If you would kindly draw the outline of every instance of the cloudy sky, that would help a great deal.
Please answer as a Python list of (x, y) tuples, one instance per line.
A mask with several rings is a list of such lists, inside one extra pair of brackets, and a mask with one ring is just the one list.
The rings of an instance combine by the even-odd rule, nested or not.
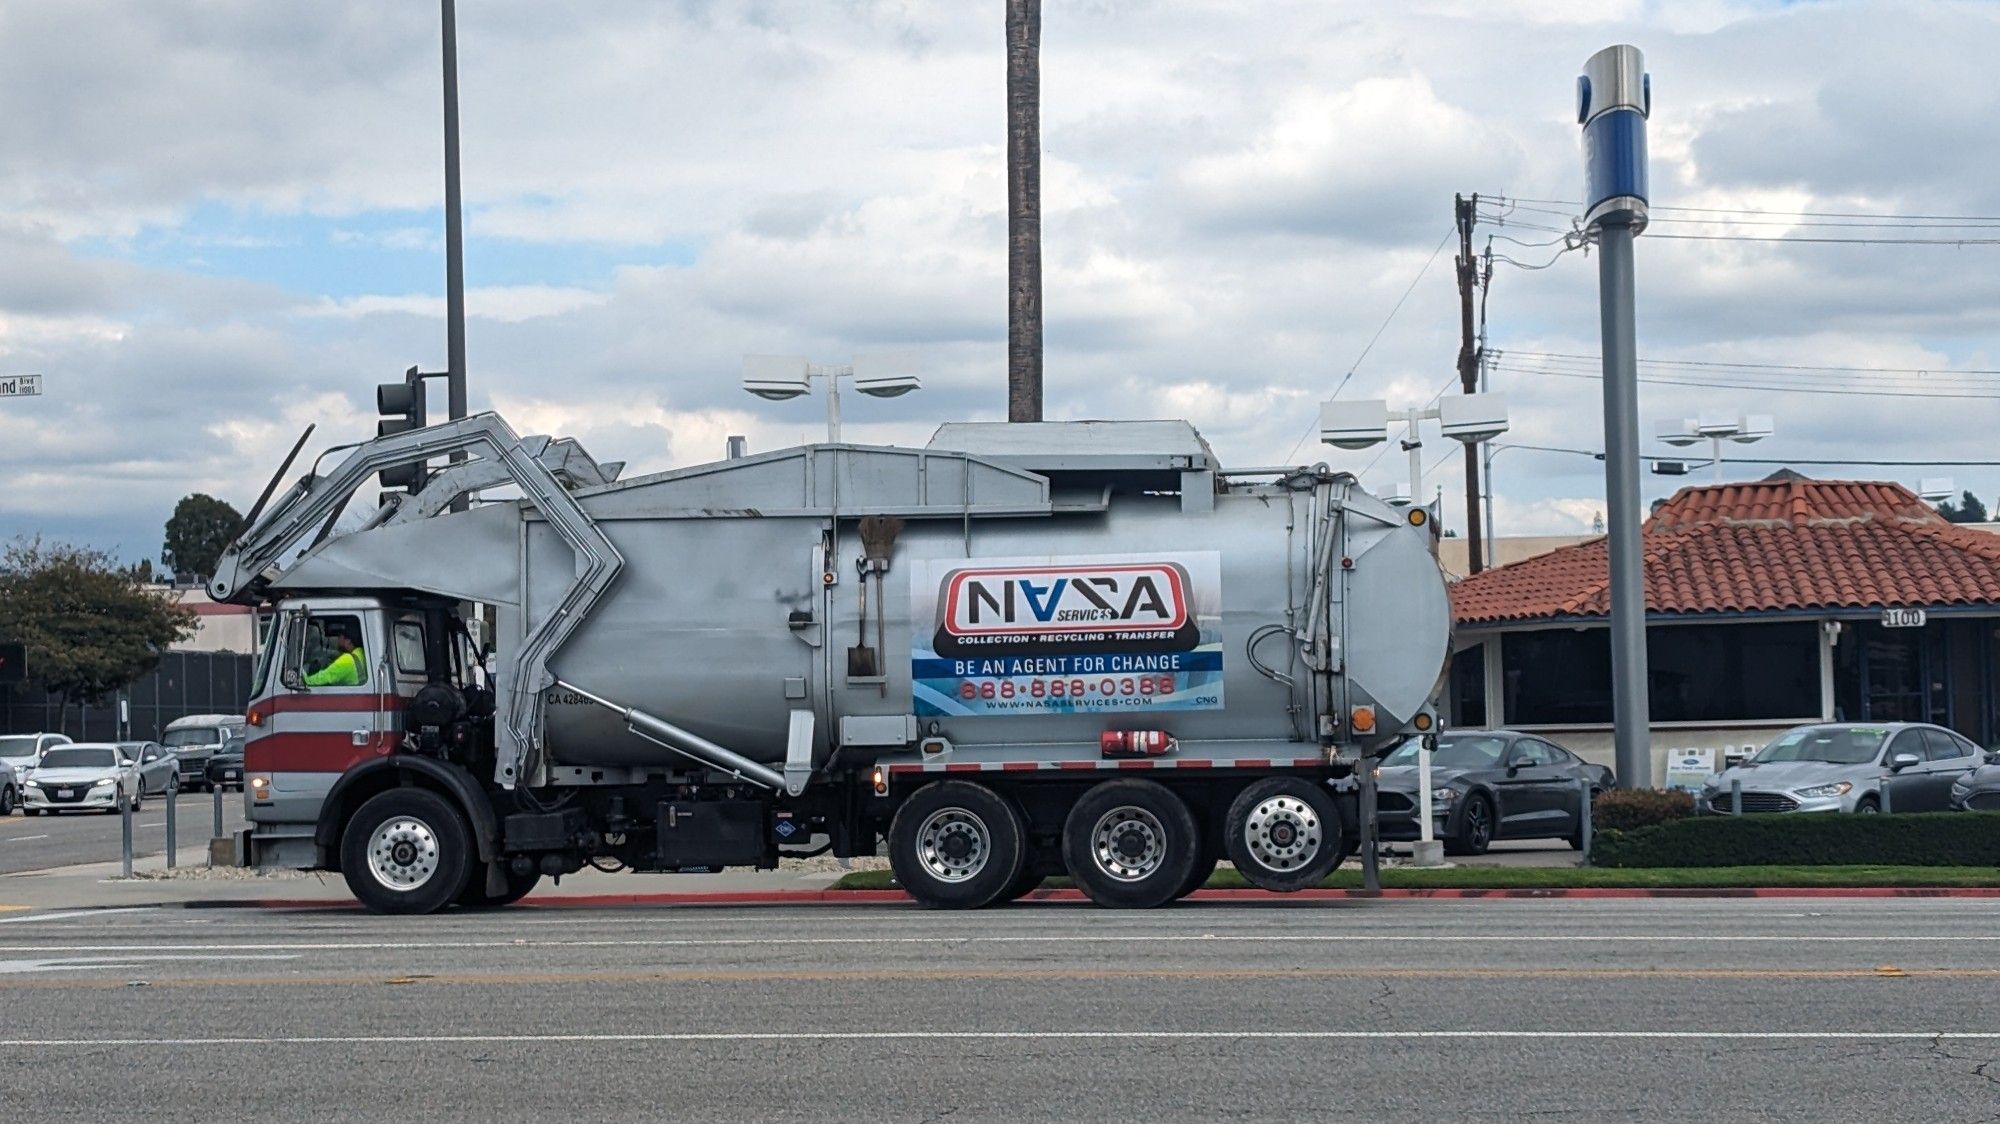
[[(1701, 410), (1773, 414), (1778, 434), (1741, 455), (1784, 459), (1994, 460), (2000, 400), (1962, 396), (2000, 365), (2000, 245), (1825, 244), (1743, 238), (2000, 238), (2000, 229), (1825, 228), (1823, 214), (2000, 216), (2000, 98), (1988, 68), (2000, 51), (2000, 10), (1993, 4), (1346, 0), (1046, 0), (1042, 59), (1048, 410), (1053, 418), (1188, 417), (1232, 464), (1325, 459), (1383, 485), (1403, 461), (1300, 444), (1328, 393), (1421, 403), (1451, 380), (1458, 336), (1449, 233), (1454, 191), (1529, 202), (1484, 206), (1477, 244), (1527, 267), (1496, 265), (1488, 330), (1518, 444), (1601, 449), (1597, 384), (1553, 356), (1596, 353), (1595, 256), (1558, 243), (1581, 189), (1572, 83), (1583, 59), (1611, 42), (1641, 45), (1654, 78), (1653, 196), (1680, 219), (1638, 247), (1642, 357), (1771, 367), (1655, 366), (1641, 397), (1649, 453), (1654, 421)], [(921, 443), (938, 420), (1002, 416), (1006, 324), (1002, 3), (946, 0), (595, 2), (460, 0), (471, 400), (530, 432), (567, 433), (638, 472), (714, 459), (731, 433), (767, 450), (821, 433), (817, 402), (762, 403), (736, 389), (744, 352), (801, 353), (829, 363), (888, 347), (918, 352), (927, 389), (895, 401), (848, 404), (849, 439)], [(0, 374), (44, 373), (46, 396), (0, 403), (0, 536), (40, 533), (149, 557), (176, 497), (202, 489), (246, 507), (300, 428), (317, 421), (319, 445), (371, 434), (373, 384), (444, 356), (436, 8), (407, 0), (277, 4), (268, 0), (9, 0), (0, 6)], [(1602, 507), (1600, 466), (1586, 457), (1513, 449), (1497, 461), (1501, 533), (1582, 532)], [(2000, 469), (1948, 467), (1810, 468), (1821, 476), (1950, 477), (1995, 501)], [(1458, 462), (1433, 435), (1424, 454), (1451, 525), (1463, 520)]]

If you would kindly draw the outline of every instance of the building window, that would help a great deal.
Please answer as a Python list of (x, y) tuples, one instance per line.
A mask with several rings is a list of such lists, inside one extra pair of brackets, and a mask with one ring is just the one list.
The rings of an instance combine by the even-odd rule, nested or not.
[(1453, 726), (1463, 728), (1478, 728), (1488, 725), (1485, 684), (1485, 645), (1481, 643), (1458, 651), (1452, 658), (1450, 672), (1451, 719)]
[[(1816, 717), (1820, 712), (1817, 622), (1654, 625), (1647, 630), (1650, 715), (1653, 722), (1725, 722)], [(1608, 630), (1593, 628), (1585, 630), (1544, 630), (1513, 633), (1501, 639), (1507, 722), (1521, 725), (1609, 724), (1613, 719)]]

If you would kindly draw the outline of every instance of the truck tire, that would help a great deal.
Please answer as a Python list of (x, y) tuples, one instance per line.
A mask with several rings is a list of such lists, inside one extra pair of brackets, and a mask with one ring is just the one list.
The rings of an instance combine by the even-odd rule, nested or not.
[(1013, 802), (981, 784), (945, 779), (920, 788), (896, 812), (889, 835), (889, 858), (898, 883), (926, 908), (977, 909), (996, 902), (1017, 882), (1028, 855), (1025, 822)]
[(1113, 908), (1155, 908), (1176, 899), (1203, 851), (1199, 828), (1186, 804), (1167, 787), (1149, 780), (1123, 779), (1103, 782), (1086, 792), (1070, 811), (1063, 829), (1063, 851), (1071, 878), (1095, 904)]
[(1019, 875), (996, 900), (996, 904), (1016, 901), (1040, 887), (1047, 876), (1040, 869), (1025, 863)]
[(464, 889), (473, 864), (471, 831), (462, 813), (442, 796), (422, 788), (397, 788), (366, 800), (345, 825), (341, 843), (341, 870), (352, 893), (371, 913), (418, 914), (433, 912), (457, 900)]
[(1174, 896), (1175, 900), (1179, 900), (1202, 888), (1213, 874), (1219, 863), (1220, 857), (1212, 843), (1205, 843), (1197, 860), (1191, 868), (1188, 877)]
[(464, 889), (459, 896), (457, 905), (466, 910), (483, 910), (501, 908), (515, 903), (532, 891), (543, 877), (539, 871), (532, 871), (526, 876), (517, 875), (510, 869), (504, 872), (508, 887), (505, 893), (497, 897), (489, 895), (486, 891), (484, 871), (475, 863)]
[(1343, 858), (1342, 829), (1338, 805), (1324, 786), (1294, 777), (1272, 777), (1250, 784), (1233, 800), (1226, 818), (1225, 842), (1231, 861), (1248, 882), (1271, 892), (1290, 893), (1318, 884)]

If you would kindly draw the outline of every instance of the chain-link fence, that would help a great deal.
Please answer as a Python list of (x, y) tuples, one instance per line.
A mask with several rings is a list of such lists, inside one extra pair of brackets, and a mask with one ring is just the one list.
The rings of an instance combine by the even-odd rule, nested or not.
[[(56, 698), (32, 681), (0, 692), (0, 733), (62, 732), (79, 741), (112, 741), (123, 735), (135, 740), (159, 738), (168, 721), (191, 714), (244, 714), (250, 696), (255, 659), (247, 654), (170, 650), (155, 671), (118, 694), (86, 707), (73, 703), (60, 715)], [(120, 730), (119, 699), (124, 699), (129, 713), (129, 732)]]

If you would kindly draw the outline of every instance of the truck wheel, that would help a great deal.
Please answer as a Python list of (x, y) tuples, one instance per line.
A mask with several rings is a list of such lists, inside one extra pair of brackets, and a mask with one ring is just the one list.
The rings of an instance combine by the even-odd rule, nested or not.
[(920, 904), (929, 908), (976, 909), (1000, 900), (1021, 873), (1027, 852), (1025, 823), (1012, 802), (980, 784), (946, 779), (926, 786), (912, 795), (896, 813), (889, 835), (889, 857), (898, 882)]
[(1016, 901), (1040, 887), (1047, 876), (1039, 869), (1030, 864), (1025, 864), (1016, 878), (996, 900), (997, 904)]
[(1289, 893), (1315, 885), (1337, 865), (1342, 857), (1342, 827), (1336, 802), (1323, 786), (1292, 777), (1273, 777), (1253, 783), (1242, 791), (1231, 804), (1226, 820), (1225, 844), (1232, 862), (1249, 883), (1268, 891)]
[(1199, 829), (1186, 804), (1168, 788), (1151, 780), (1109, 780), (1090, 789), (1071, 809), (1063, 830), (1063, 853), (1072, 879), (1095, 904), (1114, 908), (1152, 908), (1172, 902), (1190, 876), (1202, 850)]
[(474, 863), (465, 888), (459, 895), (458, 906), (468, 910), (481, 910), (501, 908), (513, 904), (532, 891), (543, 877), (539, 871), (533, 871), (525, 876), (516, 875), (510, 868), (504, 872), (508, 886), (506, 892), (496, 898), (486, 892), (484, 872)]
[(1220, 857), (1213, 844), (1205, 844), (1197, 860), (1191, 868), (1188, 877), (1174, 896), (1177, 901), (1202, 888), (1213, 874), (1219, 862)]
[(463, 891), (472, 865), (471, 832), (462, 814), (446, 799), (426, 789), (402, 788), (382, 793), (366, 801), (347, 823), (341, 842), (341, 866), (346, 883), (359, 901), (373, 913), (429, 914), (455, 901)]

